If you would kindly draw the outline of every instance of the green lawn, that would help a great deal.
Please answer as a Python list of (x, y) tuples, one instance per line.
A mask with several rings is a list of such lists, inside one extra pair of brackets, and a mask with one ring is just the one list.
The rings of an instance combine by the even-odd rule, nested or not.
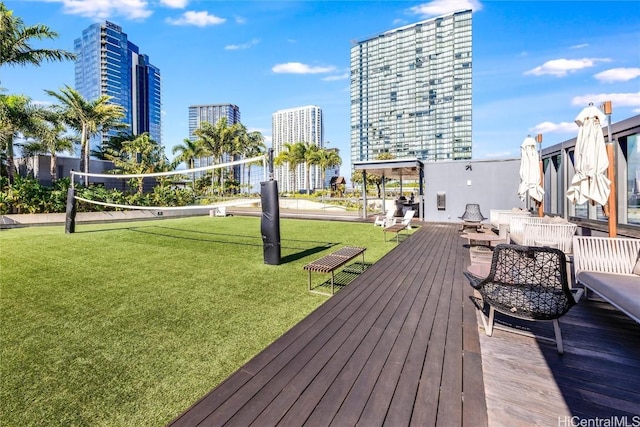
[[(63, 226), (0, 230), (0, 426), (56, 425), (153, 426), (164, 425), (329, 298), (307, 292), (307, 273), (301, 266), (344, 245), (367, 246), (365, 261), (374, 262), (395, 246), (395, 241), (383, 242), (381, 229), (370, 224), (281, 219), (282, 265), (264, 265), (259, 217), (199, 217), (110, 224), (78, 225), (75, 234), (64, 234)], [(314, 281), (322, 281), (324, 275), (314, 274)]]

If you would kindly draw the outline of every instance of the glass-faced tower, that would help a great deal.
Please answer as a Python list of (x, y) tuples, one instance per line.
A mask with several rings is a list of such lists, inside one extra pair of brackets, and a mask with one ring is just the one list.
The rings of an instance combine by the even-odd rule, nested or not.
[(351, 72), (350, 95), (351, 100), (350, 129), (351, 161), (375, 160), (382, 154), (388, 153), (395, 158), (416, 158), (424, 160), (443, 160), (470, 159), (472, 154), (472, 95), (472, 10), (465, 10), (388, 31), (352, 45), (350, 61)]
[[(91, 25), (82, 32), (82, 36), (74, 41), (74, 49), (77, 56), (75, 67), (75, 88), (87, 101), (93, 101), (103, 94), (112, 97), (111, 102), (124, 108), (126, 114), (122, 122), (128, 126), (125, 132), (137, 135), (148, 132), (153, 140), (161, 144), (161, 81), (160, 70), (151, 64), (147, 55), (140, 54), (138, 46), (130, 42), (121, 27), (108, 21)], [(91, 139), (91, 149), (98, 149), (103, 140), (119, 132), (111, 131), (104, 135), (99, 135)]]

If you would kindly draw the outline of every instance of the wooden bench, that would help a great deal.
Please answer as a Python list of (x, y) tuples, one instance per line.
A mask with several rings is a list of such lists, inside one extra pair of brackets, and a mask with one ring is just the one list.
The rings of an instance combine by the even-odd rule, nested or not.
[[(354, 247), (346, 246), (330, 254), (305, 265), (303, 268), (309, 272), (308, 291), (325, 295), (334, 295), (335, 279), (335, 271), (361, 254), (362, 254), (362, 271), (364, 271), (364, 253), (367, 249), (363, 247)], [(331, 294), (314, 290), (311, 287), (311, 272), (331, 273)]]
[(640, 249), (640, 239), (581, 236), (574, 236), (573, 243), (575, 274), (576, 283), (596, 293), (635, 321), (640, 323), (640, 276), (633, 273)]
[(397, 244), (399, 241), (399, 233), (403, 230), (407, 229), (408, 228), (407, 224), (402, 223), (399, 223), (383, 228), (383, 238), (385, 242), (386, 240), (386, 233), (388, 232), (392, 232), (396, 233), (396, 240)]

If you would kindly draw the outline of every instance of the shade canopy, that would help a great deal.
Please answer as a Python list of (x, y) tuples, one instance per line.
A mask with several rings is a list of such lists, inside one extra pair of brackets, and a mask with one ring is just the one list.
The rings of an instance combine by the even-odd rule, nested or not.
[(372, 175), (384, 176), (384, 178), (402, 180), (419, 180), (425, 164), (419, 159), (404, 159), (400, 160), (394, 159), (392, 160), (383, 160), (361, 161), (353, 163), (354, 170), (364, 170), (367, 174)]
[(544, 194), (544, 190), (541, 185), (541, 173), (539, 164), (540, 160), (536, 148), (536, 140), (529, 135), (521, 145), (521, 161), (519, 173), (520, 175), (520, 184), (518, 190), (518, 194), (521, 200), (525, 201), (527, 195), (538, 202), (542, 202)]
[(603, 205), (607, 203), (610, 192), (610, 181), (606, 175), (609, 164), (602, 128), (606, 115), (596, 107), (591, 104), (582, 110), (575, 120), (579, 127), (574, 156), (574, 162), (575, 174), (566, 195), (571, 202), (581, 204), (589, 201)]

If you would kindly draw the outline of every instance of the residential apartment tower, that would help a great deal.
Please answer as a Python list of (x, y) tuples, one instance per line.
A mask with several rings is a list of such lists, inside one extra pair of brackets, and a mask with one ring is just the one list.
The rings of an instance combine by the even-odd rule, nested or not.
[[(310, 105), (301, 107), (279, 110), (272, 114), (272, 144), (275, 159), (286, 148), (285, 144), (292, 144), (300, 142), (311, 144), (323, 149), (324, 143), (324, 135), (322, 110), (317, 106)], [(309, 178), (307, 182), (307, 172), (303, 163), (296, 167), (294, 174), (287, 165), (274, 168), (274, 177), (279, 183), (279, 191), (288, 192), (293, 192), (306, 189), (308, 181), (312, 190), (322, 188), (322, 175), (317, 165), (311, 166), (309, 173)]]
[[(81, 37), (75, 40), (74, 47), (77, 58), (75, 64), (75, 88), (85, 99), (92, 101), (103, 95), (112, 97), (111, 102), (122, 106), (125, 111), (125, 117), (122, 122), (129, 127), (123, 131), (137, 136), (147, 131), (153, 140), (162, 144), (161, 119), (161, 81), (160, 70), (151, 64), (148, 56), (140, 53), (138, 46), (130, 42), (127, 36), (117, 24), (106, 22), (93, 24), (83, 31)], [(91, 140), (91, 149), (98, 149), (103, 140), (119, 132), (111, 131), (104, 135), (99, 135)]]
[(471, 159), (472, 150), (472, 10), (466, 10), (394, 29), (356, 43), (351, 47), (350, 121), (351, 161), (376, 160), (381, 154), (388, 154), (398, 159), (415, 158), (429, 161)]

